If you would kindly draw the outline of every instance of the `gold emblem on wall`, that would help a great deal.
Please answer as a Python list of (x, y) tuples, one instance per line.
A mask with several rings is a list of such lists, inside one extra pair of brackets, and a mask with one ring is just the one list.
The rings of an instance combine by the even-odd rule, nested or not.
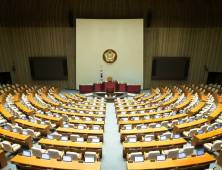
[(110, 49), (106, 50), (103, 54), (103, 60), (107, 63), (114, 63), (117, 59), (117, 54), (114, 50)]

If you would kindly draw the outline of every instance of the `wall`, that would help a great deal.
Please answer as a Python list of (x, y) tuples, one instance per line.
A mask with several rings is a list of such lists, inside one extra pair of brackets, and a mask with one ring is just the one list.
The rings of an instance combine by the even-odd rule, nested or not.
[[(12, 81), (26, 82), (44, 84), (58, 85), (64, 88), (76, 89), (76, 39), (75, 18), (110, 19), (144, 18), (144, 76), (144, 88), (160, 86), (162, 84), (177, 84), (207, 81), (207, 72), (203, 71), (206, 64), (210, 71), (215, 71), (222, 72), (221, 64), (222, 60), (221, 53), (222, 55), (222, 12), (221, 8), (222, 4), (221, 0), (157, 0), (81, 0), (5, 0), (0, 0), (0, 72), (4, 71), (11, 71), (12, 77)], [(67, 56), (68, 60), (68, 71), (69, 77), (68, 81), (31, 81), (28, 59), (29, 56)], [(151, 80), (151, 65), (153, 56), (172, 56), (191, 57), (189, 76), (187, 81), (169, 81)], [(68, 13), (70, 10), (73, 15), (73, 21), (74, 27), (69, 27)], [(146, 28), (148, 11), (151, 11), (152, 15), (151, 26)], [(12, 73), (10, 65), (14, 62), (16, 66), (16, 71)]]

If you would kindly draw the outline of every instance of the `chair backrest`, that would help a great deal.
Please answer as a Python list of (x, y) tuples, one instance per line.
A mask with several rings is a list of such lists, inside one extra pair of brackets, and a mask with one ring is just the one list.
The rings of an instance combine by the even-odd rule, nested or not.
[(168, 150), (167, 158), (177, 158), (178, 156), (179, 149), (172, 149)]
[(33, 147), (31, 148), (33, 156), (36, 156), (41, 157), (42, 151), (41, 153), (41, 149), (36, 147)]
[(212, 146), (212, 151), (216, 151), (221, 149), (222, 141), (215, 141)]
[(88, 136), (88, 137), (87, 141), (92, 142), (92, 139), (97, 138), (99, 137), (95, 136)]
[(17, 131), (20, 133), (24, 132), (23, 131), (22, 127), (16, 126)]
[(79, 154), (75, 152), (66, 152), (67, 157), (68, 156), (72, 156), (72, 160), (78, 160), (78, 158)]
[(77, 135), (70, 135), (70, 140), (75, 140), (76, 142), (78, 136), (79, 137), (81, 136)]
[(133, 161), (135, 160), (135, 156), (142, 156), (142, 152), (133, 152), (135, 153), (131, 153), (130, 156), (130, 160), (134, 160)]
[(170, 132), (167, 132), (162, 134), (163, 136), (167, 136), (167, 139), (170, 139), (172, 134)]
[(74, 128), (74, 125), (73, 124), (69, 124), (69, 128)]
[(48, 124), (51, 129), (52, 127), (51, 122), (49, 121), (45, 121), (45, 123), (47, 126)]
[(148, 154), (148, 158), (146, 159), (151, 160), (155, 159), (156, 160), (157, 155), (160, 155), (160, 151), (150, 151)]
[(60, 134), (54, 134), (54, 139), (60, 139), (61, 140), (62, 135)]
[(12, 125), (10, 123), (6, 123), (6, 124), (8, 128), (8, 129), (12, 131), (13, 129)]
[(172, 125), (170, 126), (174, 127), (174, 125), (178, 124), (179, 121), (177, 120), (173, 120), (172, 123)]
[(153, 140), (154, 140), (155, 136), (151, 134), (152, 135), (145, 135), (145, 137), (151, 137), (152, 139)]
[(207, 131), (207, 129), (208, 125), (204, 125), (199, 128), (205, 132)]
[(48, 153), (50, 154), (50, 158), (56, 159), (60, 159), (59, 151), (54, 149), (48, 149)]
[(193, 134), (194, 136), (197, 132), (197, 129), (191, 129), (189, 132), (189, 137), (193, 137)]
[(190, 147), (183, 148), (183, 152), (186, 152), (186, 155), (189, 156), (193, 154), (194, 146), (188, 146)]
[(211, 126), (214, 130), (218, 124), (219, 123), (214, 122), (216, 123), (211, 124)]
[(156, 127), (156, 123), (150, 123), (148, 127), (151, 128), (155, 128)]
[(62, 117), (64, 121), (68, 121), (69, 119), (67, 115), (63, 114), (62, 113)]
[(28, 135), (32, 136), (30, 137), (32, 138), (36, 138), (35, 134), (33, 129), (27, 129), (28, 133)]
[(9, 152), (13, 152), (12, 149), (12, 148), (11, 144), (7, 141), (3, 141), (2, 144), (5, 151)]
[(167, 128), (168, 124), (168, 121), (163, 121), (161, 124), (161, 126), (163, 126)]
[(137, 140), (137, 136), (135, 135), (127, 135), (127, 141), (129, 141), (129, 138), (136, 138)]
[(97, 160), (97, 156), (96, 152), (85, 152), (85, 157), (94, 157), (95, 159), (96, 162)]

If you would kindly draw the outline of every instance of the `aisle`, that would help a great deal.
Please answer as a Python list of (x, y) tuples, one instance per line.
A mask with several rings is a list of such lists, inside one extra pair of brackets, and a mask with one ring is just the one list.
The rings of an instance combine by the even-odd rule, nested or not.
[(115, 110), (114, 103), (107, 103), (106, 108), (105, 128), (104, 135), (103, 151), (103, 155), (101, 169), (104, 170), (125, 170), (126, 168), (126, 161), (122, 156), (122, 145), (120, 142), (120, 134), (118, 131), (118, 127), (117, 120), (115, 114)]

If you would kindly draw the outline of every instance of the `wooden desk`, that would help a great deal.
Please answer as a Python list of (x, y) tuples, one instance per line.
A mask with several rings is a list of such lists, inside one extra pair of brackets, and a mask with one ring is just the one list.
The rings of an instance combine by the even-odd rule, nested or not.
[(79, 102), (81, 100), (79, 99), (78, 99), (69, 95), (70, 94), (64, 93), (65, 96), (70, 99), (76, 101), (74, 102)]
[(100, 162), (90, 163), (78, 163), (78, 161), (66, 162), (61, 161), (57, 161), (57, 159), (43, 160), (45, 159), (38, 159), (34, 156), (29, 157), (19, 156), (21, 155), (17, 155), (9, 161), (13, 162), (11, 163), (19, 163), (15, 166), (19, 166), (18, 164), (29, 165), (42, 168), (47, 168), (51, 169), (51, 168), (55, 169), (72, 170), (81, 170), (79, 169), (86, 170), (91, 169), (96, 170), (100, 170), (101, 163)]
[(72, 128), (66, 129), (68, 128), (62, 128), (60, 127), (55, 130), (60, 134), (64, 135), (65, 136), (70, 136), (72, 134), (77, 134), (82, 137), (84, 137), (85, 142), (86, 141), (89, 135), (90, 136), (96, 136), (101, 139), (100, 140), (102, 143), (103, 141), (103, 130), (90, 130), (88, 129), (80, 130)]
[(206, 102), (200, 102), (199, 105), (196, 106), (196, 107), (189, 111), (188, 115), (188, 119), (189, 118), (198, 112), (202, 109), (202, 106), (203, 108)]
[(222, 167), (222, 150), (220, 150), (220, 152), (217, 162), (218, 165)]
[(125, 141), (125, 137), (128, 135), (137, 135), (137, 140), (141, 140), (142, 138), (142, 136), (144, 136), (148, 134), (154, 134), (156, 138), (157, 136), (158, 135), (168, 131), (169, 130), (165, 127), (160, 127), (162, 128), (153, 128), (141, 129), (139, 130), (135, 128), (131, 130), (120, 130), (120, 142), (121, 142)]
[(69, 123), (74, 124), (76, 126), (79, 124), (83, 124), (91, 126), (94, 125), (99, 125), (103, 130), (104, 128), (104, 123), (105, 125), (104, 121), (99, 122), (97, 121), (93, 121), (95, 120), (90, 121), (76, 120), (71, 119), (70, 121), (69, 119)]
[(36, 107), (41, 110), (45, 112), (48, 111), (48, 108), (38, 103), (33, 99), (34, 93), (30, 93), (29, 96), (29, 101)]
[(25, 114), (28, 116), (34, 117), (33, 116), (33, 110), (30, 110), (23, 105), (19, 102), (15, 102), (16, 106)]
[(20, 126), (24, 128), (30, 128), (35, 130), (33, 131), (40, 131), (42, 135), (43, 134), (45, 135), (50, 134), (50, 129), (49, 125), (43, 125), (36, 123), (32, 123), (27, 120), (25, 120), (17, 119), (16, 121), (19, 125)]
[(114, 104), (115, 105), (115, 109), (118, 110), (120, 109), (118, 108), (124, 107), (125, 109), (131, 107), (133, 107), (135, 109), (138, 107), (136, 106), (141, 106), (142, 108), (146, 107), (144, 106), (148, 104), (145, 102), (143, 103), (136, 104), (130, 103), (130, 105), (122, 104), (123, 105), (118, 105), (118, 103)]
[(183, 133), (183, 131), (189, 131), (190, 129), (198, 127), (205, 124), (207, 121), (208, 120), (203, 118), (199, 120), (195, 120), (192, 122), (185, 123), (180, 125), (175, 125), (174, 127), (173, 134)]
[[(198, 145), (202, 145), (201, 144), (210, 142), (221, 138), (222, 137), (221, 133), (222, 135), (222, 128), (216, 130), (214, 130), (210, 132), (205, 133), (200, 135), (195, 135), (193, 136), (191, 145), (195, 147)], [(217, 137), (214, 138), (210, 138), (214, 136), (215, 136)]]
[[(71, 104), (71, 101), (68, 101), (62, 98), (57, 95), (57, 92), (53, 92), (53, 96), (58, 100), (63, 103), (67, 104)], [(54, 89), (54, 91), (55, 91), (55, 90)]]
[(142, 98), (141, 101), (147, 101), (152, 98), (156, 95), (156, 92), (153, 92), (151, 95), (145, 98)]
[(209, 115), (208, 116), (208, 124), (210, 124), (212, 120), (213, 120), (219, 115), (222, 110), (222, 104), (220, 104), (216, 109), (214, 112)]
[(182, 109), (188, 105), (190, 103), (192, 95), (189, 93), (187, 95), (187, 99), (181, 104), (179, 105), (174, 107), (174, 111), (177, 111)]
[(51, 116), (51, 117), (46, 115), (36, 114), (34, 115), (37, 117), (42, 118), (43, 122), (44, 120), (48, 120), (52, 123), (55, 123), (57, 127), (58, 126), (63, 127), (63, 119), (62, 118), (58, 118)]
[(0, 150), (0, 168), (3, 169), (6, 165), (7, 167), (7, 162), (4, 150)]
[(41, 94), (42, 99), (47, 103), (48, 103), (53, 106), (56, 107), (60, 107), (60, 104), (52, 101), (47, 98), (45, 92), (46, 94), (46, 90), (44, 90)]
[(141, 94), (135, 97), (132, 98), (136, 100), (137, 100), (144, 96), (146, 94), (144, 93)]
[(1, 137), (14, 143), (20, 144), (24, 146), (28, 146), (29, 148), (30, 150), (32, 146), (33, 146), (31, 137), (30, 135), (26, 136), (21, 134), (12, 132), (8, 130), (5, 130), (0, 127), (0, 131)]
[(0, 112), (2, 113), (3, 117), (4, 117), (8, 120), (11, 121), (12, 124), (15, 125), (15, 119), (14, 115), (12, 115), (6, 110), (4, 108), (2, 104), (0, 104)]
[(54, 149), (58, 149), (58, 150), (67, 152), (68, 151), (73, 151), (79, 153), (83, 152), (81, 153), (85, 154), (85, 152), (89, 151), (99, 153), (99, 154), (102, 158), (102, 142), (98, 143), (87, 143), (85, 140), (84, 143), (73, 142), (69, 140), (70, 141), (59, 141), (55, 139), (54, 140), (44, 139), (43, 138), (38, 141), (38, 142), (41, 146), (42, 149), (52, 149), (52, 145)]
[(165, 161), (153, 162), (148, 161), (150, 160), (146, 160), (142, 163), (128, 163), (127, 161), (127, 169), (130, 170), (134, 170), (141, 169), (145, 170), (158, 169), (172, 168), (188, 166), (196, 165), (205, 163), (209, 163), (209, 164), (215, 161), (216, 159), (207, 153), (204, 154), (206, 155), (194, 157), (188, 156), (184, 159), (179, 159), (173, 160), (170, 158)]
[(120, 121), (118, 122), (119, 126), (119, 130), (123, 128), (123, 126), (127, 124), (130, 124), (134, 127), (132, 128), (136, 127), (137, 124), (146, 124), (155, 123), (159, 123), (163, 121), (171, 121), (176, 119), (180, 119), (185, 117), (188, 115), (184, 113), (182, 114), (178, 114), (174, 116), (170, 116), (166, 118), (154, 119), (147, 120), (131, 121)]
[(116, 110), (116, 113), (120, 112), (124, 112), (129, 113), (132, 111), (134, 111), (138, 112), (144, 110), (146, 112), (152, 109), (156, 109), (159, 107), (157, 106), (151, 106), (153, 107), (149, 107), (145, 108), (146, 107), (141, 108), (127, 109), (120, 110), (122, 109)]
[(161, 104), (162, 107), (164, 107), (168, 106), (173, 103), (178, 99), (179, 95), (178, 93), (175, 93), (173, 98), (167, 102)]
[(164, 100), (164, 99), (167, 95), (167, 93), (163, 93), (161, 97), (157, 99), (150, 102), (151, 104), (156, 103), (160, 101)]
[(142, 152), (142, 153), (151, 151), (155, 151), (159, 150), (161, 152), (164, 146), (167, 150), (169, 149), (178, 148), (182, 148), (184, 143), (185, 144), (188, 142), (185, 139), (181, 138), (179, 139), (174, 139), (172, 140), (168, 139), (165, 141), (156, 141), (154, 140), (150, 142), (142, 142), (138, 141), (135, 143), (124, 143), (123, 141), (123, 157), (127, 156), (126, 155), (126, 153), (138, 152)]
[(100, 112), (104, 112), (105, 114), (106, 109), (103, 108), (103, 110), (97, 109), (88, 109), (78, 108), (66, 106), (63, 107), (66, 109), (76, 110), (83, 111), (87, 111)]

